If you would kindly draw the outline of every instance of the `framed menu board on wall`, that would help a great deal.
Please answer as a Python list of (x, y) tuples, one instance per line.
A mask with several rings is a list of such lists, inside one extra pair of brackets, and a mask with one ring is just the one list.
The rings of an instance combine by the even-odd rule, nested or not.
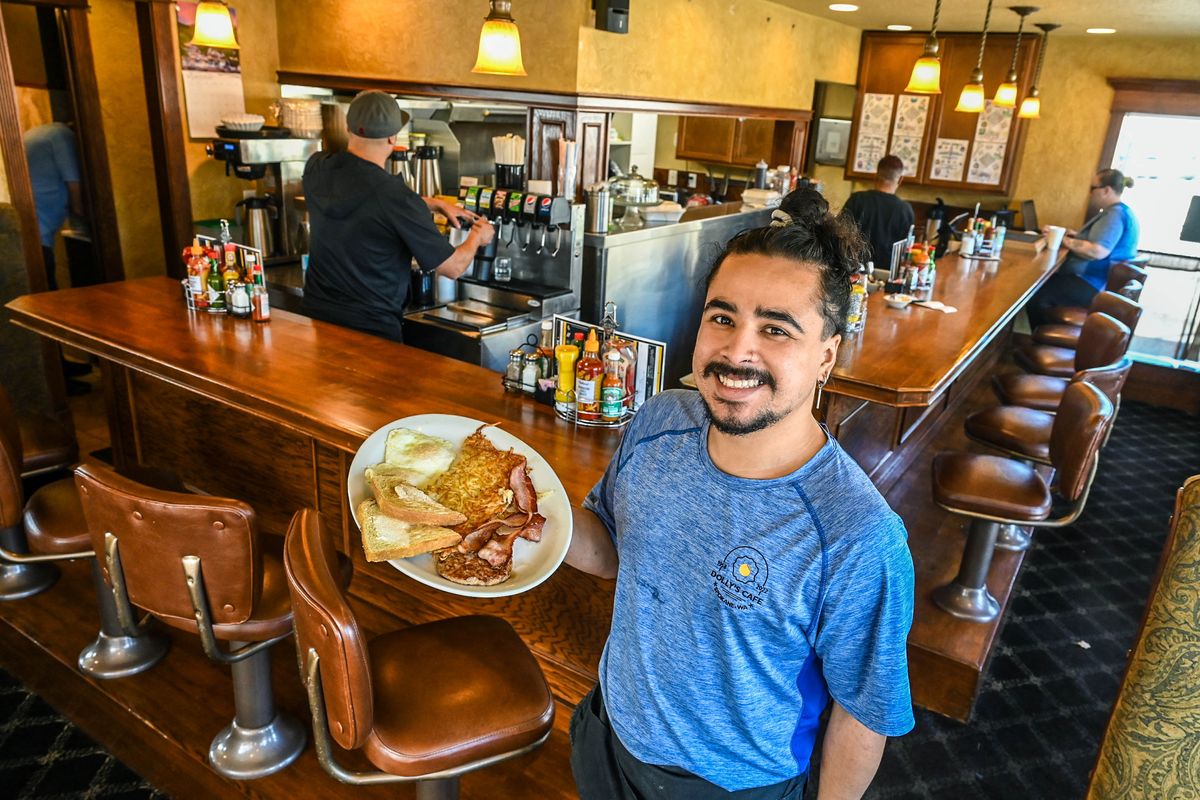
[[(940, 34), (943, 95), (917, 95), (904, 93), (913, 63), (923, 54), (925, 35), (869, 32), (863, 34), (858, 81), (859, 92), (852, 124), (845, 177), (854, 180), (874, 180), (878, 160), (885, 154), (896, 154), (905, 164), (906, 183), (1010, 195), (1015, 179), (1025, 132), (1025, 121), (1016, 119), (1012, 109), (999, 109), (990, 104), (981, 115), (954, 111), (960, 90), (967, 81), (978, 57), (979, 34)], [(1007, 72), (1016, 38), (1014, 34), (990, 34), (984, 57), (985, 90), (989, 98)], [(1018, 64), (1019, 85), (1024, 92), (1030, 86), (1040, 40), (1034, 36), (1022, 37), (1022, 50)]]

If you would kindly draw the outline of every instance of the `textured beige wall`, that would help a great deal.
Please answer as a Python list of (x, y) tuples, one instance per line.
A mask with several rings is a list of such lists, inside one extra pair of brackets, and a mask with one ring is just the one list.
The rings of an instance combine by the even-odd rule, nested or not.
[(487, 0), (461, 0), (433, 4), (421, 0), (283, 0), (278, 3), (279, 63), (283, 69), (432, 83), (573, 92), (575, 88), (579, 28), (591, 3), (586, 0), (520, 0), (513, 12), (521, 33), (524, 64), (529, 77), (477, 75), (471, 72), (476, 56), (479, 32), (488, 8)]
[(1090, 180), (1097, 168), (1110, 119), (1113, 91), (1107, 84), (1108, 77), (1138, 77), (1168, 79), (1196, 79), (1200, 74), (1200, 40), (1178, 38), (1124, 39), (1054, 36), (1051, 40), (1043, 71), (1041, 93), (1043, 103), (1041, 120), (1030, 121), (1023, 156), (1012, 198), (902, 186), (900, 194), (908, 199), (929, 200), (941, 195), (951, 205), (969, 206), (981, 199), (992, 208), (1007, 200), (1035, 199), (1041, 223), (1078, 227), (1084, 220)]
[(657, 0), (635, 4), (631, 11), (629, 35), (602, 32), (587, 24), (579, 30), (578, 92), (612, 94), (686, 101), (696, 101), (803, 109), (811, 108), (814, 80), (855, 82), (861, 32), (848, 26), (801, 13), (764, 0)]
[(120, 240), (126, 275), (131, 278), (163, 274), (162, 239), (140, 56), (137, 49), (138, 38), (134, 4), (123, 0), (92, 0), (89, 24), (93, 46), (95, 71), (99, 89)]

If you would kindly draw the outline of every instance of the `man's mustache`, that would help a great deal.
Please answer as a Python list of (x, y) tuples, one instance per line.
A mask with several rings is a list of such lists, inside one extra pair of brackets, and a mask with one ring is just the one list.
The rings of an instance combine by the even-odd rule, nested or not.
[(702, 373), (704, 377), (718, 377), (722, 376), (734, 380), (756, 380), (773, 390), (777, 387), (771, 374), (765, 371), (747, 367), (737, 367), (717, 361), (713, 361), (706, 365)]

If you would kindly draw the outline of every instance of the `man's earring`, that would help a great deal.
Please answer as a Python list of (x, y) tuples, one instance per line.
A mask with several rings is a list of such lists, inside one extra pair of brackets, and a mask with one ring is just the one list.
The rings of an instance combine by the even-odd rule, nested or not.
[(825, 377), (817, 380), (816, 400), (815, 404), (817, 408), (820, 408), (823, 390), (824, 387), (829, 377)]

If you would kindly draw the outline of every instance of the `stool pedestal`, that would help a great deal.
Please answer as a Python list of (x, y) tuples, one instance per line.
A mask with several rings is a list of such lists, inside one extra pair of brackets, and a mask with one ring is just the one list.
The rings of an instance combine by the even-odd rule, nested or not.
[(1026, 551), (1032, 546), (1032, 531), (1028, 528), (1013, 524), (1002, 524), (995, 543), (996, 548), (1012, 551)]
[[(20, 564), (0, 560), (0, 601), (23, 599), (39, 593), (51, 587), (58, 579), (61, 573), (57, 567), (49, 563), (36, 563)], [(0, 529), (0, 548), (13, 553), (28, 554), (28, 547), (23, 529), (20, 524)]]
[[(275, 712), (270, 671), (270, 649), (263, 650), (231, 665), (234, 686), (235, 720), (217, 735), (210, 745), (209, 760), (215, 770), (228, 778), (242, 780), (264, 777), (284, 768), (299, 756), (306, 744), (305, 729), (295, 718)], [(236, 650), (245, 643), (231, 642), (231, 649)]]
[(105, 581), (97, 559), (92, 559), (91, 569), (101, 621), (101, 628), (97, 638), (80, 653), (78, 664), (81, 671), (97, 679), (111, 679), (127, 677), (149, 669), (164, 657), (169, 647), (169, 638), (141, 627), (136, 635), (127, 634), (120, 622), (113, 593)]
[(972, 519), (969, 526), (966, 545), (958, 574), (953, 582), (934, 590), (933, 599), (938, 606), (953, 616), (973, 622), (990, 622), (1000, 613), (1000, 605), (987, 589), (986, 580), (994, 549), (1001, 525), (992, 521)]

